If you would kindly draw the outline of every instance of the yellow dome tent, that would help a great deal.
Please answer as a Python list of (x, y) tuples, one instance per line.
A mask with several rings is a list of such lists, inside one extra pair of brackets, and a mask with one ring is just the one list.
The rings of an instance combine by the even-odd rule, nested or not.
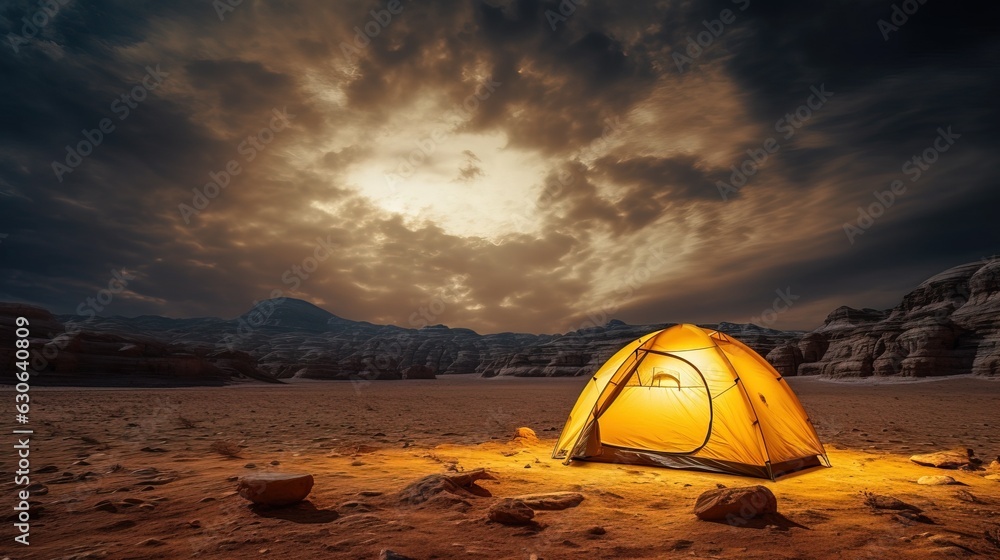
[(553, 450), (554, 459), (631, 463), (719, 472), (769, 478), (819, 465), (830, 466), (824, 448), (803, 407), (785, 380), (758, 354), (740, 342), (720, 332), (684, 324), (645, 335), (622, 348), (599, 369), (581, 393)]

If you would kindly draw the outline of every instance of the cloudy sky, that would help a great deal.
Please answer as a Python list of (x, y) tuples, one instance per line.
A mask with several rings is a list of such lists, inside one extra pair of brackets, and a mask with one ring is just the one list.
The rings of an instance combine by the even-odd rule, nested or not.
[[(102, 315), (235, 316), (275, 292), (308, 300), (346, 318), (407, 326), (429, 321), (485, 331), (563, 332), (612, 317), (632, 323), (748, 321), (784, 328), (814, 328), (839, 305), (891, 308), (908, 289), (943, 269), (994, 254), (1000, 244), (997, 180), (1000, 6), (930, 0), (909, 16), (886, 1), (731, 0), (622, 2), (587, 0), (570, 13), (571, 2), (509, 1), (290, 1), (268, 0), (168, 2), (53, 0), (46, 14), (33, 0), (5, 2), (0, 10), (0, 115), (0, 297), (74, 314), (88, 298), (103, 298)], [(777, 315), (768, 314), (779, 291), (791, 293), (792, 306)], [(108, 301), (113, 269), (131, 280)], [(749, 172), (744, 185), (733, 168)]]

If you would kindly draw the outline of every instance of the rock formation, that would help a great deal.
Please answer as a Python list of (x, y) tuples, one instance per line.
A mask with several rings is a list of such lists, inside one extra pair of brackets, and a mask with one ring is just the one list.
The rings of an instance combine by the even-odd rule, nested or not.
[[(618, 321), (561, 334), (502, 333), (481, 335), (471, 330), (437, 325), (414, 329), (345, 320), (305, 301), (286, 298), (261, 301), (246, 313), (232, 320), (213, 318), (171, 319), (157, 316), (94, 318), (55, 315), (35, 306), (0, 303), (0, 373), (5, 380), (12, 374), (14, 319), (23, 315), (31, 320), (32, 366), (38, 374), (32, 382), (46, 384), (126, 384), (143, 385), (219, 384), (248, 379), (271, 381), (293, 378), (334, 380), (429, 379), (446, 374), (477, 373), (486, 376), (519, 376), (530, 377), (590, 375), (617, 350), (635, 338), (673, 324), (631, 325)], [(962, 375), (1000, 376), (1000, 261), (992, 260), (957, 267), (925, 281), (892, 310), (837, 308), (820, 328), (810, 333), (780, 331), (756, 326), (725, 323), (709, 326), (735, 337), (766, 357), (784, 375), (824, 375), (834, 377)]]
[(918, 377), (970, 374), (989, 376), (1000, 376), (1000, 260), (985, 260), (980, 262), (959, 266), (930, 278), (904, 297), (901, 303), (893, 309), (883, 311), (842, 307), (835, 310), (828, 316), (823, 326), (793, 342), (777, 346), (766, 357), (784, 376), (824, 374), (833, 377), (895, 376)]

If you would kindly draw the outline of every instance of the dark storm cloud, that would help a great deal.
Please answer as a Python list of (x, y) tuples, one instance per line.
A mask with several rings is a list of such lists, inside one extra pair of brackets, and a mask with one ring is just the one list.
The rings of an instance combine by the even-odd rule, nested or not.
[[(17, 50), (2, 44), (0, 99), (0, 234), (0, 300), (28, 301), (65, 313), (106, 285), (114, 269), (126, 268), (137, 277), (107, 312), (234, 316), (275, 290), (316, 301), (344, 317), (408, 325), (411, 313), (433, 296), (446, 293), (447, 311), (438, 321), (485, 330), (561, 330), (604, 297), (599, 285), (643, 258), (644, 243), (662, 234), (673, 234), (679, 271), (668, 266), (617, 307), (625, 320), (646, 321), (746, 319), (758, 314), (787, 285), (802, 297), (776, 327), (814, 327), (836, 304), (888, 306), (912, 285), (944, 268), (996, 252), (1000, 237), (989, 210), (996, 206), (996, 119), (998, 7), (927, 2), (885, 41), (875, 22), (891, 15), (891, 2), (805, 2), (753, 0), (687, 71), (678, 73), (672, 57), (725, 9), (738, 9), (742, 2), (587, 2), (553, 30), (545, 11), (560, 9), (557, 1), (409, 2), (379, 34), (345, 58), (345, 49), (382, 5), (361, 0), (335, 3), (244, 2), (220, 22), (210, 2), (72, 2)], [(535, 231), (506, 233), (492, 240), (460, 234), (423, 219), (402, 219), (346, 181), (350, 172), (384, 156), (381, 139), (402, 134), (399, 115), (439, 122), (488, 77), (500, 85), (451, 132), (504, 135), (509, 149), (537, 155), (550, 169), (534, 190)], [(775, 122), (805, 103), (811, 87), (823, 84), (836, 93), (738, 194), (724, 202), (713, 186), (774, 131)], [(902, 173), (901, 165), (931, 144), (938, 128), (950, 126), (963, 137), (852, 245), (841, 228)], [(177, 208), (235, 158), (244, 170), (189, 224)], [(60, 183), (51, 166), (106, 117), (117, 127)], [(296, 117), (250, 162), (237, 151), (242, 141), (267, 125), (272, 109), (286, 107)], [(156, 65), (170, 77), (120, 121), (110, 107)], [(446, 172), (481, 187), (509, 170), (492, 168), (478, 147)], [(579, 154), (604, 133), (609, 117), (646, 125), (646, 138), (626, 129), (615, 148), (586, 157)], [(0, 33), (18, 33), (38, 3), (23, 0), (0, 8)], [(285, 273), (321, 248), (329, 253), (314, 274), (290, 283)], [(704, 117), (683, 128), (656, 127), (680, 114)]]

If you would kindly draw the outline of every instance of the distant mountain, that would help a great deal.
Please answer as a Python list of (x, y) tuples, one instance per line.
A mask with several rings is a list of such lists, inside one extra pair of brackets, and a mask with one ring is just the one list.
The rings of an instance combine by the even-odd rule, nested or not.
[[(14, 317), (28, 316), (32, 323), (33, 366), (39, 373), (35, 382), (69, 385), (83, 384), (152, 385), (222, 384), (247, 379), (275, 382), (292, 378), (354, 380), (427, 378), (454, 373), (477, 373), (487, 376), (565, 376), (590, 375), (619, 348), (642, 335), (674, 324), (629, 325), (618, 321), (561, 334), (504, 333), (481, 335), (471, 330), (438, 325), (415, 329), (346, 320), (301, 299), (262, 300), (236, 319), (203, 318), (175, 319), (153, 316), (84, 319), (73, 315), (54, 316), (38, 307), (0, 303), (0, 380), (12, 379)], [(721, 323), (710, 326), (741, 340), (766, 357), (785, 375), (869, 376), (874, 375), (928, 376), (967, 373), (1000, 376), (1000, 323), (1000, 264), (993, 261), (960, 266), (927, 280), (892, 310), (837, 308), (816, 332), (785, 332), (747, 324)]]
[[(590, 374), (623, 345), (644, 334), (672, 324), (630, 325), (614, 320), (605, 325), (556, 335), (513, 333), (481, 335), (469, 329), (437, 325), (414, 329), (346, 320), (303, 300), (285, 298), (258, 302), (249, 311), (232, 320), (213, 318), (172, 319), (156, 316), (91, 318), (69, 315), (54, 316), (43, 309), (17, 304), (0, 304), (0, 326), (11, 325), (18, 314), (32, 317), (33, 361), (40, 383), (71, 385), (161, 385), (222, 384), (244, 379), (274, 381), (292, 378), (355, 380), (431, 378), (439, 374), (478, 373), (487, 376), (569, 376)], [(748, 325), (722, 323), (718, 328), (743, 340), (763, 353), (802, 335)], [(13, 346), (13, 341), (0, 340), (0, 356), (6, 369), (12, 361), (6, 355)], [(14, 335), (6, 328), (0, 338)]]
[(247, 312), (238, 318), (236, 322), (247, 324), (256, 327), (261, 326), (274, 327), (286, 330), (322, 332), (338, 328), (350, 328), (358, 323), (341, 318), (311, 303), (302, 300), (291, 298), (266, 300), (256, 304)]

